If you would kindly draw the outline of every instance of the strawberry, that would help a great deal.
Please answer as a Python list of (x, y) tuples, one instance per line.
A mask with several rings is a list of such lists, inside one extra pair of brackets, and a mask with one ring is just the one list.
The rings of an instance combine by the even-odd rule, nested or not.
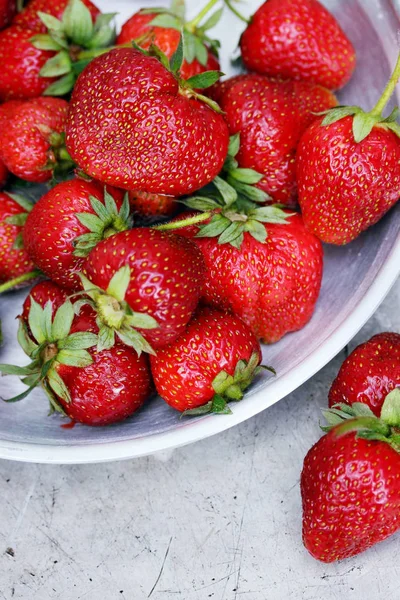
[[(45, 13), (61, 21), (69, 0), (30, 0), (25, 8), (14, 17), (13, 23), (23, 28), (28, 29), (37, 33), (47, 33), (47, 28), (38, 14), (40, 12)], [(94, 23), (100, 14), (99, 9), (89, 0), (82, 0), (83, 4), (88, 8), (93, 22)]]
[(21, 317), (25, 322), (28, 327), (28, 322), (31, 305), (31, 299), (32, 297), (43, 309), (48, 301), (50, 301), (52, 306), (52, 317), (58, 309), (68, 298), (67, 291), (50, 280), (44, 280), (46, 281), (41, 281), (34, 285), (24, 302)]
[(380, 99), (372, 111), (366, 112), (355, 106), (334, 108), (311, 125), (302, 136), (297, 153), (297, 175), (300, 205), (306, 227), (324, 242), (341, 245), (351, 242), (363, 231), (377, 222), (397, 201), (400, 195), (400, 127), (396, 122), (396, 110), (385, 119), (382, 114), (400, 76), (400, 56), (393, 74)]
[(222, 115), (212, 109), (217, 107), (213, 101), (202, 96), (189, 86), (196, 88), (213, 84), (220, 74), (213, 72), (202, 74), (185, 81), (177, 77), (183, 55), (181, 42), (171, 62), (171, 72), (166, 67), (168, 60), (154, 47), (161, 59), (148, 55), (147, 51), (130, 48), (118, 48), (94, 59), (81, 74), (73, 91), (66, 131), (66, 140), (68, 151), (84, 172), (101, 181), (130, 191), (139, 190), (158, 194), (177, 195), (187, 194), (211, 181), (222, 168), (228, 148), (228, 130)]
[(24, 242), (28, 253), (37, 266), (49, 277), (60, 286), (76, 290), (81, 288), (80, 280), (77, 274), (90, 250), (103, 238), (128, 228), (130, 223), (129, 214), (129, 203), (116, 200), (96, 182), (83, 180), (78, 178), (60, 183), (53, 188), (36, 203), (28, 219), (24, 234)]
[(157, 12), (157, 8), (150, 12), (147, 8), (134, 14), (123, 26), (117, 40), (117, 44), (127, 44), (133, 40), (145, 49), (149, 49), (152, 44), (156, 45), (170, 59), (178, 47), (181, 30), (184, 34), (184, 58), (180, 70), (180, 74), (183, 79), (188, 79), (203, 72), (211, 70), (219, 70), (220, 66), (216, 55), (219, 45), (215, 40), (211, 40), (206, 36), (205, 32), (216, 25), (222, 14), (221, 9), (212, 15), (203, 26), (198, 25), (205, 15), (204, 11), (201, 12), (201, 18), (186, 23), (184, 17), (184, 8), (183, 3), (178, 3), (177, 14), (173, 9), (168, 11), (164, 10)]
[(8, 26), (11, 22), (15, 14), (16, 10), (16, 0), (0, 0), (0, 30)]
[[(19, 24), (15, 24), (0, 33), (0, 61), (4, 67), (0, 85), (0, 100), (33, 98), (42, 94), (51, 95), (64, 95), (72, 89), (78, 74), (91, 58), (112, 44), (115, 38), (115, 30), (109, 25), (115, 14), (100, 14), (91, 3), (80, 0), (71, 0), (67, 3), (57, 2), (49, 7), (50, 15), (46, 12), (36, 12), (36, 8), (48, 8), (48, 2), (34, 0), (16, 19)], [(34, 29), (27, 28), (30, 23)], [(65, 9), (60, 15), (63, 5)], [(38, 22), (43, 23), (39, 28)]]
[(240, 133), (240, 149), (236, 159), (241, 167), (254, 169), (265, 176), (257, 185), (272, 197), (274, 201), (290, 205), (294, 204), (296, 196), (295, 158), (297, 146), (302, 133), (316, 117), (314, 113), (326, 110), (337, 105), (336, 97), (328, 90), (307, 82), (277, 81), (255, 74), (251, 75), (240, 75), (213, 86), (212, 97), (216, 99), (225, 113), (226, 120), (231, 134)]
[(239, 318), (210, 308), (202, 308), (195, 315), (179, 338), (166, 347), (158, 351), (156, 355), (151, 357), (151, 368), (157, 392), (170, 406), (186, 414), (202, 414), (214, 412), (226, 414), (232, 412), (226, 403), (231, 400), (237, 401), (242, 399), (244, 390), (248, 387), (261, 368), (261, 351), (260, 346), (252, 332)]
[(400, 526), (399, 516), (400, 512), (400, 439), (399, 435), (400, 415), (400, 390), (394, 390), (387, 396), (382, 408), (381, 420), (377, 418), (365, 404), (342, 405), (342, 409), (326, 411), (326, 416), (332, 427), (311, 449), (305, 458), (301, 479), (301, 491), (303, 507), (303, 542), (308, 551), (316, 558), (324, 562), (332, 562), (354, 556), (394, 533)]
[(353, 46), (332, 14), (316, 0), (269, 0), (264, 2), (252, 17), (240, 40), (241, 55), (245, 66), (248, 70), (275, 77), (305, 80), (322, 85), (330, 89), (337, 89), (342, 87), (348, 82), (355, 68), (356, 58)]
[(342, 365), (337, 376), (330, 389), (329, 396), (329, 407), (339, 403), (352, 404), (356, 402), (367, 404), (375, 415), (379, 417), (383, 402), (388, 393), (400, 385), (400, 334), (387, 332), (376, 335), (366, 342), (358, 346), (347, 358)]
[(34, 266), (22, 244), (22, 232), (29, 212), (33, 206), (26, 200), (20, 196), (15, 195), (8, 192), (0, 192), (0, 281), (8, 281), (32, 271)]
[(21, 400), (27, 396), (31, 390), (40, 385), (48, 397), (52, 411), (57, 411), (67, 415), (73, 420), (89, 425), (106, 425), (126, 418), (139, 409), (151, 392), (151, 381), (148, 360), (143, 354), (140, 358), (134, 350), (118, 343), (109, 349), (97, 351), (96, 347), (98, 330), (94, 313), (75, 316), (71, 302), (67, 301), (58, 308), (53, 318), (51, 301), (47, 302), (43, 309), (32, 297), (28, 320), (30, 335), (26, 324), (21, 319), (20, 324), (19, 342), (32, 361), (27, 367), (17, 367), (10, 365), (0, 365), (0, 371), (5, 374), (21, 375), (28, 389), (10, 401)]
[(0, 189), (3, 188), (7, 181), (9, 172), (4, 163), (0, 160)]
[(121, 232), (97, 244), (87, 258), (83, 266), (81, 278), (86, 291), (98, 313), (100, 324), (100, 347), (111, 347), (116, 334), (122, 342), (132, 346), (138, 350), (152, 351), (173, 342), (184, 330), (198, 303), (204, 279), (204, 263), (200, 252), (194, 243), (179, 236), (160, 232), (149, 228), (137, 228), (132, 230)]
[(16, 105), (13, 101), (0, 106), (0, 124), (2, 131), (0, 139), (0, 158), (11, 172), (19, 177), (28, 181), (40, 183), (50, 180), (55, 172), (64, 172), (71, 168), (73, 164), (64, 148), (63, 133), (68, 107), (66, 100), (51, 98), (36, 98)]
[(177, 211), (178, 203), (174, 197), (159, 194), (155, 194), (139, 191), (129, 192), (129, 200), (132, 210), (139, 215), (143, 217), (151, 217), (172, 216)]

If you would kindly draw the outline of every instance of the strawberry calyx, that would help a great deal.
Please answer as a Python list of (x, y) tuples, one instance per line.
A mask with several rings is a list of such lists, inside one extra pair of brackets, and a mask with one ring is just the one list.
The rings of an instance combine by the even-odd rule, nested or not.
[[(6, 224), (22, 227), (25, 225), (29, 212), (32, 210), (33, 206), (31, 202), (21, 195), (15, 194), (9, 192), (5, 192), (8, 196), (16, 202), (24, 211), (10, 216), (5, 219)], [(21, 231), (16, 237), (14, 243), (12, 247), (14, 249), (23, 249), (23, 237)]]
[(47, 153), (47, 161), (41, 168), (41, 170), (51, 170), (53, 174), (53, 180), (64, 179), (65, 175), (71, 171), (75, 165), (66, 148), (65, 143), (65, 132), (60, 133), (52, 130), (45, 125), (37, 124), (36, 128), (50, 147)]
[[(61, 20), (49, 14), (38, 10), (38, 16), (47, 28), (48, 32), (44, 34), (36, 34), (31, 38), (31, 42), (34, 47), (43, 50), (56, 51), (55, 55), (48, 59), (40, 71), (41, 77), (58, 77), (57, 81), (53, 83), (45, 90), (44, 95), (62, 96), (71, 91), (78, 75), (95, 55), (97, 50), (102, 50), (111, 46), (115, 40), (115, 28), (110, 24), (117, 13), (99, 14), (94, 24), (89, 10), (81, 0), (69, 0)], [(85, 54), (85, 51), (90, 51), (92, 55)]]
[(18, 340), (23, 350), (31, 359), (31, 363), (23, 367), (6, 364), (0, 364), (0, 372), (4, 375), (18, 375), (28, 389), (16, 396), (5, 400), (7, 402), (15, 402), (23, 399), (28, 396), (33, 389), (40, 385), (45, 391), (50, 403), (50, 413), (55, 411), (65, 414), (58, 397), (67, 403), (72, 401), (68, 390), (57, 369), (58, 365), (65, 365), (82, 368), (90, 365), (93, 361), (88, 349), (96, 346), (98, 336), (90, 332), (84, 332), (69, 333), (75, 316), (74, 307), (69, 300), (60, 306), (52, 319), (52, 302), (48, 301), (44, 307), (40, 306), (31, 295), (31, 305), (27, 324), (21, 317), (18, 332)]
[(137, 329), (152, 329), (158, 327), (157, 321), (148, 314), (133, 311), (125, 300), (125, 296), (131, 279), (131, 271), (129, 266), (125, 265), (114, 274), (106, 290), (95, 285), (81, 273), (79, 274), (84, 288), (84, 293), (86, 297), (76, 302), (77, 307), (88, 303), (97, 313), (96, 321), (99, 328), (97, 347), (98, 351), (111, 348), (115, 343), (115, 335), (125, 344), (134, 348), (139, 357), (143, 351), (153, 355), (155, 352), (152, 347)]
[(367, 112), (357, 106), (338, 106), (326, 112), (321, 126), (328, 126), (348, 116), (353, 116), (353, 121), (352, 128), (355, 141), (359, 143), (365, 139), (371, 132), (374, 126), (379, 126), (391, 131), (400, 137), (400, 125), (396, 122), (399, 112), (398, 106), (393, 109), (389, 116), (384, 117), (383, 112), (386, 106), (394, 92), (397, 84), (400, 79), (400, 55), (399, 53), (394, 70), (380, 98), (375, 106), (371, 111)]
[(262, 370), (266, 369), (275, 374), (275, 370), (271, 367), (259, 365), (259, 354), (255, 351), (248, 361), (243, 360), (239, 360), (235, 368), (233, 376), (223, 370), (213, 379), (212, 386), (215, 394), (211, 400), (205, 404), (196, 408), (185, 410), (181, 416), (191, 416), (202, 415), (210, 413), (227, 414), (233, 413), (227, 403), (231, 401), (238, 401), (242, 400), (245, 389), (251, 384), (253, 380)]
[(400, 453), (400, 388), (396, 388), (387, 395), (382, 406), (380, 417), (376, 417), (368, 405), (356, 402), (351, 405), (340, 403), (336, 404), (328, 410), (324, 410), (323, 414), (329, 425), (321, 428), (327, 432), (334, 428), (335, 430), (335, 435), (339, 437), (349, 433), (355, 433), (357, 437), (370, 440), (382, 441), (388, 444)]
[(132, 224), (128, 194), (125, 194), (120, 210), (119, 211), (114, 199), (111, 194), (104, 188), (104, 203), (92, 196), (89, 197), (92, 208), (95, 214), (91, 213), (76, 213), (76, 216), (80, 223), (90, 231), (79, 236), (73, 241), (74, 250), (73, 254), (78, 257), (86, 257), (90, 252), (101, 240), (105, 239), (118, 232), (124, 231), (130, 228)]
[(259, 242), (264, 243), (267, 238), (267, 231), (263, 223), (287, 224), (289, 218), (296, 213), (285, 212), (279, 204), (264, 206), (259, 205), (271, 200), (267, 193), (255, 186), (264, 176), (253, 169), (239, 167), (236, 158), (240, 145), (240, 133), (231, 136), (227, 157), (221, 172), (209, 185), (201, 189), (196, 195), (183, 199), (182, 203), (189, 208), (199, 211), (202, 215), (156, 226), (155, 228), (164, 231), (183, 228), (198, 223), (202, 223), (196, 237), (217, 237), (220, 244), (228, 243), (240, 250), (246, 231)]

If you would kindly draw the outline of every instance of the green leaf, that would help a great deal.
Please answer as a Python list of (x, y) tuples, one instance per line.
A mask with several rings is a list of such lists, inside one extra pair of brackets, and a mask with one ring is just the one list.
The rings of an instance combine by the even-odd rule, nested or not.
[(361, 402), (356, 402), (351, 405), (351, 406), (354, 416), (363, 416), (374, 417), (374, 413), (373, 412), (368, 405), (365, 404)]
[(249, 216), (261, 222), (264, 222), (278, 224), (284, 224), (288, 223), (288, 219), (297, 213), (286, 213), (281, 209), (273, 205), (270, 206), (261, 207), (253, 209), (249, 215)]
[(118, 214), (118, 210), (114, 199), (112, 195), (104, 188), (104, 199), (105, 207), (107, 211), (109, 218), (109, 215), (116, 215)]
[(218, 241), (219, 244), (230, 243), (237, 238), (243, 234), (244, 226), (243, 222), (232, 222), (226, 230), (219, 236)]
[(393, 123), (395, 122), (387, 124), (387, 128), (389, 129), (399, 137), (400, 137), (400, 125), (397, 123)]
[(53, 341), (52, 336), (52, 303), (49, 299), (46, 303), (43, 310), (43, 327), (45, 335), (46, 340), (51, 341)]
[(48, 374), (47, 379), (48, 383), (50, 387), (58, 397), (62, 399), (67, 403), (71, 403), (71, 397), (68, 389), (65, 383), (58, 373), (55, 368), (52, 368)]
[(230, 135), (228, 150), (228, 155), (232, 157), (235, 157), (239, 151), (240, 145), (240, 134), (239, 132), (235, 134), (231, 136)]
[(237, 193), (235, 189), (220, 177), (216, 176), (212, 182), (221, 194), (226, 206), (229, 206), (237, 200)]
[(328, 111), (321, 124), (323, 126), (328, 126), (347, 116), (355, 115), (360, 109), (356, 106), (338, 106)]
[(32, 371), (29, 365), (22, 367), (14, 365), (6, 364), (0, 364), (0, 371), (2, 375), (9, 375), (24, 376), (32, 374)]
[(59, 307), (54, 317), (52, 328), (52, 336), (53, 340), (61, 340), (67, 337), (69, 334), (75, 314), (74, 313), (74, 309), (72, 303), (68, 300)]
[(81, 0), (69, 0), (66, 8), (63, 14), (62, 21), (65, 32), (68, 38), (78, 45), (83, 46), (93, 37), (94, 28), (90, 11)]
[(45, 13), (41, 11), (38, 11), (37, 14), (40, 19), (47, 29), (57, 31), (62, 31), (63, 29), (63, 23), (52, 15)]
[(97, 216), (93, 214), (89, 213), (76, 213), (76, 216), (80, 223), (90, 231), (95, 233), (99, 233), (103, 231), (104, 225), (102, 220)]
[(381, 419), (387, 424), (397, 428), (400, 427), (400, 389), (396, 388), (389, 393), (386, 397), (382, 406), (381, 413)]
[(27, 397), (36, 386), (38, 384), (33, 384), (35, 385), (30, 386), (27, 390), (18, 395), (8, 399), (2, 399), (6, 402), (9, 403), (13, 403), (21, 400)]
[(153, 27), (171, 28), (180, 31), (182, 28), (182, 21), (175, 16), (168, 13), (162, 13), (164, 14), (159, 14), (150, 22), (148, 26)]
[(206, 212), (209, 210), (213, 210), (222, 206), (214, 199), (201, 196), (194, 196), (186, 199), (184, 201), (185, 206), (199, 211)]
[(66, 94), (71, 91), (73, 87), (75, 82), (75, 78), (72, 72), (62, 77), (53, 83), (49, 85), (43, 93), (46, 96), (62, 96)]
[(38, 304), (32, 296), (30, 296), (31, 300), (31, 305), (28, 318), (29, 327), (34, 337), (39, 344), (41, 344), (46, 341), (46, 330), (44, 320), (43, 311), (42, 307)]
[[(89, 199), (92, 207), (99, 219), (104, 222), (108, 221), (110, 216), (109, 212), (104, 204), (96, 198), (90, 195)], [(84, 215), (84, 214), (88, 214), (90, 215), (92, 213), (77, 213)]]
[(78, 274), (81, 280), (82, 285), (84, 289), (87, 294), (92, 300), (96, 300), (99, 294), (100, 293), (104, 293), (104, 291), (89, 280), (84, 274), (80, 272)]
[(50, 35), (46, 34), (35, 34), (30, 40), (31, 44), (36, 48), (42, 50), (58, 51), (62, 49), (62, 48)]
[(105, 27), (109, 26), (110, 24), (119, 13), (117, 12), (113, 12), (115, 13), (100, 13), (97, 17), (94, 25), (94, 29), (95, 31), (99, 31)]
[(196, 47), (195, 36), (191, 33), (185, 30), (184, 30), (183, 34), (184, 54), (184, 58), (189, 65), (194, 61), (196, 54)]
[(106, 291), (108, 295), (110, 295), (117, 299), (120, 302), (124, 300), (130, 282), (131, 276), (131, 271), (129, 266), (125, 265), (116, 272), (111, 279)]
[(399, 107), (396, 106), (391, 112), (382, 122), (383, 123), (391, 123), (396, 121), (400, 113), (400, 111)]
[(197, 237), (216, 237), (223, 233), (230, 225), (231, 222), (226, 218), (220, 215), (216, 215), (211, 219), (210, 223), (200, 227), (200, 229), (196, 236)]
[(211, 29), (217, 25), (221, 18), (224, 10), (224, 7), (222, 7), (216, 11), (201, 25), (200, 29), (203, 31), (207, 31)]
[(19, 320), (19, 324), (17, 336), (18, 342), (24, 352), (30, 357), (34, 351), (39, 347), (34, 343), (29, 335), (27, 326), (24, 320), (21, 317)]
[(213, 403), (212, 400), (205, 404), (200, 406), (193, 409), (188, 409), (182, 412), (182, 417), (189, 416), (199, 416), (207, 414), (209, 414), (211, 411)]
[(185, 21), (185, 1), (183, 0), (172, 0), (171, 4), (170, 5), (170, 12), (176, 15), (181, 21)]
[(5, 223), (12, 225), (21, 227), (25, 225), (28, 215), (27, 213), (18, 213), (20, 214), (15, 214), (10, 216), (5, 219)]
[(8, 191), (7, 190), (6, 194), (11, 198), (28, 213), (32, 210), (33, 206), (32, 202), (23, 196), (19, 194), (12, 193)]
[(123, 343), (129, 346), (134, 348), (139, 357), (143, 351), (144, 352), (154, 355), (156, 354), (152, 347), (145, 339), (141, 334), (133, 329), (126, 328), (126, 329), (117, 330), (116, 333)]
[(207, 88), (216, 83), (223, 74), (222, 72), (218, 71), (207, 71), (202, 73), (198, 74), (187, 79), (187, 83), (191, 88), (195, 89), (199, 88), (200, 89)]
[(352, 126), (354, 138), (357, 143), (359, 143), (365, 139), (371, 132), (375, 124), (380, 120), (380, 116), (374, 116), (368, 113), (358, 112), (354, 117)]
[(111, 22), (117, 13), (110, 13), (106, 14), (101, 14), (97, 17), (94, 28), (94, 33), (90, 40), (86, 42), (85, 47), (89, 49), (101, 48), (105, 48), (110, 46), (115, 43), (116, 34), (115, 27), (110, 25)]
[(264, 225), (257, 221), (253, 220), (249, 220), (245, 225), (245, 231), (248, 231), (252, 236), (255, 239), (261, 243), (265, 242), (267, 238), (267, 233)]
[(238, 168), (229, 172), (230, 176), (239, 182), (244, 183), (249, 185), (253, 185), (257, 183), (262, 180), (264, 176), (252, 169), (244, 168)]
[(178, 46), (176, 50), (172, 56), (170, 60), (170, 70), (174, 73), (178, 73), (182, 65), (183, 61), (183, 39), (181, 34), (180, 36)]
[(158, 322), (152, 317), (145, 313), (133, 312), (125, 318), (124, 323), (132, 327), (143, 329), (153, 329), (159, 327)]
[[(240, 250), (242, 244), (244, 239), (244, 237), (243, 233), (241, 233), (236, 237), (234, 238), (229, 241), (229, 244), (239, 250)], [(221, 242), (219, 237), (218, 243), (222, 243)]]
[(97, 352), (104, 350), (109, 349), (113, 347), (115, 343), (115, 331), (111, 328), (110, 328), (103, 324), (101, 324), (99, 328), (98, 340), (97, 345)]
[(71, 334), (67, 337), (59, 342), (58, 346), (60, 350), (78, 350), (87, 349), (96, 346), (98, 340), (98, 336), (94, 333), (82, 331)]
[(207, 65), (208, 59), (208, 51), (206, 47), (202, 41), (196, 36), (194, 37), (195, 49), (195, 57), (201, 65), (205, 67)]
[(24, 247), (23, 236), (21, 231), (16, 237), (12, 246), (12, 249), (19, 250), (20, 250)]
[(129, 196), (127, 192), (124, 196), (123, 202), (120, 209), (119, 214), (120, 219), (128, 225), (128, 226), (131, 225), (131, 221), (130, 212), (131, 212), (130, 207)]
[(66, 51), (62, 50), (54, 56), (48, 59), (44, 65), (41, 69), (39, 73), (41, 77), (55, 77), (67, 74), (71, 71), (71, 61)]
[(57, 362), (69, 366), (77, 367), (82, 368), (86, 367), (92, 364), (93, 360), (89, 352), (85, 350), (71, 350), (63, 349), (58, 353), (57, 358)]

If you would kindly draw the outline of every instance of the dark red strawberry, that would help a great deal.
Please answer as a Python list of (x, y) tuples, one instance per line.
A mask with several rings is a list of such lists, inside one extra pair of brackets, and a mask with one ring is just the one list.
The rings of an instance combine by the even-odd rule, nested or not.
[(0, 192), (0, 281), (5, 281), (12, 280), (26, 273), (30, 272), (34, 269), (34, 265), (30, 259), (22, 244), (22, 232), (28, 215), (28, 211), (33, 207), (28, 201), (21, 197), (16, 195), (4, 192)]
[(16, 0), (0, 0), (0, 30), (8, 26), (11, 22), (16, 12)]
[(283, 78), (300, 79), (323, 85), (331, 90), (343, 87), (349, 80), (355, 67), (356, 59), (354, 48), (334, 17), (325, 7), (316, 0), (269, 0), (263, 3), (252, 17), (240, 40), (241, 55), (246, 68), (251, 71)]
[(329, 407), (339, 403), (352, 404), (356, 402), (367, 404), (376, 416), (380, 416), (382, 405), (385, 398), (392, 390), (400, 386), (400, 334), (386, 332), (374, 336), (366, 342), (358, 346), (348, 357), (342, 365), (339, 372), (330, 389), (329, 396)]
[(3, 162), (0, 159), (0, 189), (3, 188), (7, 180), (9, 174), (8, 170)]
[[(37, 33), (47, 33), (47, 28), (38, 15), (39, 10), (40, 11), (61, 20), (68, 4), (68, 0), (30, 0), (25, 8), (14, 17), (13, 23)], [(93, 22), (95, 22), (100, 13), (99, 9), (89, 0), (82, 0), (83, 4), (89, 9)]]
[(24, 376), (23, 381), (29, 388), (11, 401), (20, 400), (28, 395), (33, 388), (41, 385), (48, 397), (52, 409), (67, 415), (74, 420), (89, 425), (106, 425), (126, 418), (140, 408), (151, 392), (152, 387), (148, 359), (143, 354), (140, 358), (133, 349), (117, 343), (111, 349), (96, 351), (97, 335), (96, 315), (88, 308), (83, 316), (75, 316), (72, 304), (68, 301), (59, 307), (52, 320), (51, 315), (52, 308), (50, 302), (46, 304), (44, 309), (32, 299), (28, 322), (30, 333), (22, 320), (19, 341), (24, 350), (32, 359), (32, 363), (25, 368), (8, 365), (0, 365), (0, 371), (4, 373)]
[(2, 132), (0, 139), (0, 157), (10, 171), (15, 175), (28, 181), (40, 183), (51, 179), (55, 170), (63, 171), (71, 169), (73, 164), (65, 150), (63, 134), (68, 108), (68, 104), (65, 100), (53, 98), (38, 98), (18, 104), (12, 103), (12, 107), (7, 107), (8, 103), (1, 106), (0, 111), (3, 115), (0, 119), (0, 125)]
[[(321, 286), (323, 262), (323, 249), (318, 239), (307, 231), (299, 214), (288, 214), (272, 206), (255, 209), (243, 220), (248, 229), (241, 233), (238, 242), (236, 223), (240, 223), (240, 214), (227, 229), (222, 216), (214, 217), (214, 221), (200, 229), (194, 226), (183, 229), (176, 229), (176, 233), (190, 237), (202, 251), (207, 270), (202, 300), (211, 306), (236, 314), (252, 329), (257, 338), (269, 343), (276, 342), (285, 334), (302, 328), (312, 316)], [(158, 228), (174, 227), (172, 223)]]
[[(170, 195), (182, 195), (198, 189), (213, 179), (222, 168), (228, 148), (228, 130), (222, 115), (214, 111), (189, 85), (199, 88), (199, 78), (187, 81), (180, 80), (156, 58), (145, 55), (133, 48), (118, 48), (93, 60), (80, 75), (72, 96), (66, 132), (67, 149), (84, 172), (101, 181), (130, 191), (137, 190)], [(207, 85), (213, 83), (218, 75), (211, 71), (211, 76), (203, 74), (197, 77), (209, 79)], [(177, 57), (173, 71), (179, 70), (180, 61)]]
[(100, 330), (100, 338), (105, 346), (112, 346), (115, 333), (122, 342), (132, 345), (139, 350), (152, 351), (173, 342), (184, 330), (197, 306), (204, 280), (204, 263), (200, 252), (194, 243), (179, 236), (164, 233), (148, 228), (135, 228), (115, 235), (99, 243), (91, 252), (83, 265), (84, 283), (85, 288), (99, 314), (103, 326)]
[(290, 205), (295, 202), (297, 189), (295, 171), (295, 160), (296, 150), (302, 133), (316, 117), (314, 113), (323, 111), (337, 105), (337, 100), (331, 92), (308, 82), (277, 81), (269, 79), (261, 75), (240, 75), (213, 86), (212, 95), (219, 103), (225, 114), (230, 133), (235, 134), (240, 133), (240, 150), (236, 157), (238, 163), (241, 167), (254, 169), (265, 176), (257, 185), (271, 196), (274, 201)]
[(50, 280), (47, 280), (36, 283), (30, 291), (23, 304), (21, 317), (28, 326), (28, 321), (31, 304), (31, 297), (43, 308), (45, 307), (46, 303), (50, 301), (52, 304), (52, 317), (58, 309), (68, 298), (68, 292)]
[(172, 216), (178, 210), (178, 203), (174, 197), (159, 194), (155, 194), (139, 191), (129, 192), (129, 200), (132, 210), (141, 216), (150, 217)]
[(123, 203), (118, 199), (114, 200), (97, 182), (75, 179), (57, 184), (36, 203), (29, 217), (24, 234), (24, 241), (27, 251), (37, 265), (45, 274), (62, 287), (81, 290), (80, 280), (77, 274), (90, 250), (103, 238), (128, 228), (130, 223), (128, 199)]
[[(135, 13), (123, 26), (117, 40), (117, 44), (127, 44), (133, 40), (146, 50), (153, 44), (160, 48), (167, 57), (171, 58), (178, 46), (180, 37), (180, 32), (185, 25), (184, 20), (175, 15), (155, 12), (150, 14), (147, 10)], [(209, 70), (219, 70), (220, 66), (217, 58), (203, 41), (197, 32), (193, 33), (186, 31), (185, 35), (191, 38), (190, 47), (194, 49), (192, 55), (183, 61), (180, 71), (181, 76), (186, 79)], [(152, 22), (159, 23), (165, 26), (153, 26)], [(177, 28), (170, 27), (171, 19)], [(186, 39), (186, 52), (189, 46)]]
[(349, 243), (363, 231), (374, 224), (396, 203), (400, 196), (400, 127), (396, 122), (396, 111), (385, 119), (382, 113), (400, 76), (400, 57), (393, 74), (381, 98), (370, 113), (353, 106), (333, 109), (313, 123), (305, 132), (299, 144), (297, 155), (297, 174), (299, 201), (307, 228), (325, 242), (339, 245)]
[(395, 389), (386, 399), (380, 420), (363, 404), (355, 404), (352, 409), (347, 406), (345, 411), (331, 411), (326, 414), (328, 420), (334, 427), (313, 446), (305, 458), (301, 479), (301, 491), (303, 507), (303, 542), (308, 551), (317, 559), (327, 563), (345, 559), (360, 553), (394, 533), (400, 526), (399, 516), (400, 512), (400, 441), (398, 432), (400, 408), (400, 391)]
[(209, 308), (204, 308), (195, 314), (185, 330), (175, 342), (158, 351), (156, 355), (151, 357), (151, 368), (157, 391), (164, 400), (175, 409), (188, 414), (204, 414), (210, 412), (231, 413), (227, 403), (231, 400), (237, 401), (242, 399), (244, 390), (248, 387), (260, 369), (261, 355), (260, 345), (248, 327), (237, 317)]
[(35, 48), (30, 41), (36, 32), (14, 25), (0, 32), (0, 63), (2, 67), (2, 74), (0, 80), (0, 102), (15, 99), (26, 99), (35, 98), (43, 94), (47, 87), (54, 82), (54, 78), (41, 76), (40, 72), (48, 60), (54, 56), (56, 52)]

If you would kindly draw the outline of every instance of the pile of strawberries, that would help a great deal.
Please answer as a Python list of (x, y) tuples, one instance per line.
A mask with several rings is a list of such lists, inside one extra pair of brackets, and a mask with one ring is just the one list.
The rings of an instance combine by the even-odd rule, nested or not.
[[(229, 401), (238, 401), (262, 367), (260, 341), (270, 344), (303, 327), (311, 318), (320, 290), (323, 268), (323, 243), (347, 244), (380, 219), (400, 196), (400, 131), (395, 110), (387, 118), (382, 114), (400, 76), (400, 58), (378, 104), (369, 113), (355, 106), (339, 107), (333, 91), (347, 84), (355, 67), (355, 50), (335, 19), (317, 0), (267, 0), (248, 21), (240, 42), (242, 64), (249, 72), (219, 82), (218, 42), (208, 34), (223, 15), (223, 6), (208, 15), (219, 0), (212, 0), (189, 22), (182, 1), (175, 0), (169, 9), (144, 9), (133, 15), (116, 36), (112, 14), (102, 14), (90, 0), (30, 0), (18, 14), (13, 1), (0, 2), (0, 185), (5, 188), (0, 194), (0, 293), (38, 279), (24, 303), (19, 320), (18, 341), (30, 360), (27, 366), (0, 365), (2, 373), (20, 376), (27, 390), (9, 401), (20, 400), (40, 385), (54, 410), (86, 425), (106, 425), (133, 415), (155, 391), (171, 406), (185, 414), (230, 413)], [(388, 465), (398, 459), (398, 395), (395, 389), (380, 416), (375, 400), (368, 399), (374, 414), (347, 390), (332, 393), (334, 407), (327, 413), (334, 428), (307, 455), (302, 483), (305, 512), (305, 544), (320, 560), (336, 560), (362, 549), (379, 538), (367, 532), (368, 542), (342, 551), (343, 538), (332, 539), (335, 523), (346, 513), (348, 470), (363, 457), (370, 474), (379, 467), (365, 457), (382, 453), (379, 474), (391, 490), (392, 521), (376, 509), (371, 518), (387, 535), (397, 528), (400, 484), (389, 482)], [(32, 205), (27, 182), (46, 185), (46, 192)], [(347, 473), (343, 485), (332, 484), (341, 468)], [(373, 473), (368, 481), (362, 476), (366, 498), (372, 488)], [(354, 521), (360, 523), (362, 511), (356, 510)], [(342, 403), (357, 399), (351, 408)], [(340, 498), (334, 511), (332, 497)]]

